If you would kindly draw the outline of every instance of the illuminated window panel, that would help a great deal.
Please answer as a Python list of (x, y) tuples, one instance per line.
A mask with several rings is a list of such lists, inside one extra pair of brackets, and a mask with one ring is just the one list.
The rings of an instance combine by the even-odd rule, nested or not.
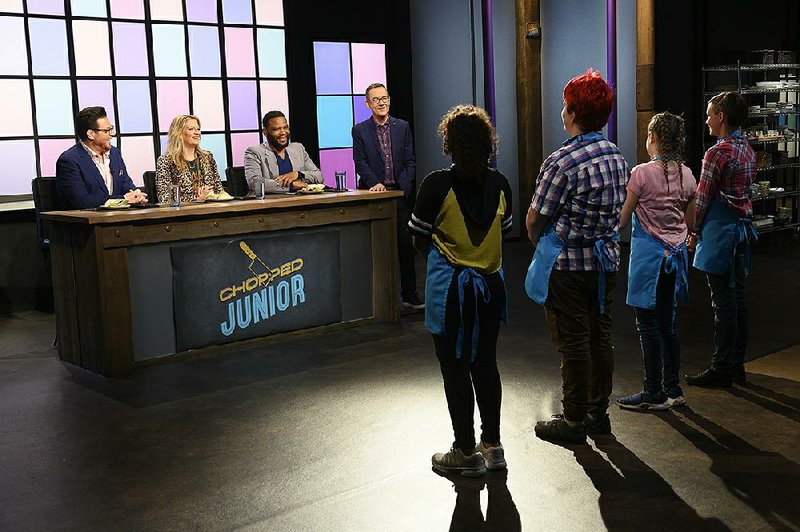
[(128, 137), (124, 136), (119, 138), (119, 147), (129, 175), (137, 187), (143, 186), (143, 172), (155, 170), (155, 155), (152, 135), (144, 136)]
[(182, 0), (152, 0), (149, 2), (151, 17), (153, 20), (184, 21)]
[(145, 16), (143, 0), (111, 0), (111, 17), (118, 18), (140, 20), (144, 20)]
[(160, 148), (160, 154), (164, 154), (168, 152), (167, 151), (168, 135), (164, 134), (163, 134), (159, 136)]
[(228, 166), (227, 151), (227, 137), (223, 134), (203, 134), (201, 140), (200, 148), (209, 151), (213, 154), (221, 180), (225, 180), (225, 170)]
[(316, 88), (316, 93), (320, 95), (343, 94), (351, 94), (350, 57), (350, 47), (348, 43), (314, 42), (314, 53)]
[(193, 104), (193, 114), (200, 118), (202, 130), (220, 131), (225, 129), (225, 121), (223, 101), (222, 85), (220, 81), (214, 80), (192, 80)]
[(259, 119), (259, 124), (261, 119), (268, 111), (275, 110), (282, 111), (285, 115), (290, 123), (289, 116), (289, 103), (287, 82), (284, 80), (266, 80), (260, 82), (261, 103)]
[(14, 168), (15, 172), (7, 174), (3, 173), (5, 180), (3, 187), (4, 193), (9, 194), (31, 194), (31, 180), (37, 176), (35, 150), (33, 140), (7, 140), (5, 141), (0, 141), (0, 160), (3, 161), (3, 166), (9, 168)]
[(262, 28), (257, 29), (258, 55), (259, 77), (276, 78), (286, 77), (285, 42), (284, 30), (280, 29)]
[(282, 0), (255, 0), (256, 14), (256, 20), (258, 25), (280, 26), (284, 26), (283, 4)]
[(41, 176), (55, 176), (56, 162), (61, 153), (73, 146), (77, 141), (73, 138), (66, 139), (43, 139), (39, 140), (40, 163), (41, 172)]
[(386, 85), (385, 44), (351, 43), (352, 61), (352, 93), (356, 94), (364, 92), (367, 86), (373, 83), (381, 83)]
[(91, 106), (103, 106), (106, 110), (108, 117), (112, 124), (115, 124), (116, 120), (114, 113), (113, 87), (111, 80), (77, 80), (77, 86), (78, 90), (79, 110)]
[(67, 41), (65, 21), (61, 20), (30, 18), (29, 25), (31, 40), (31, 51), (33, 71), (33, 76), (66, 76), (70, 74), (67, 51)]
[(24, 19), (17, 17), (0, 17), (0, 35), (3, 35), (3, 52), (0, 56), (0, 75), (21, 75), (28, 76), (28, 71), (26, 41), (24, 26)]
[(256, 81), (228, 81), (230, 130), (259, 129), (259, 122), (256, 93)]
[(15, 13), (24, 13), (22, 2), (22, 0), (0, 0), (0, 12)]
[(346, 188), (356, 189), (356, 174), (351, 147), (346, 149), (329, 149), (320, 151), (320, 169), (323, 173), (324, 183), (335, 188), (335, 172), (346, 171)]
[(187, 17), (188, 21), (197, 22), (203, 22), (216, 23), (218, 19), (217, 16), (217, 0), (186, 0)]
[(153, 128), (151, 111), (152, 107), (150, 99), (150, 83), (146, 80), (118, 80), (117, 85), (118, 111), (119, 112), (117, 128), (119, 132), (124, 134), (153, 132)]
[(220, 66), (219, 33), (217, 27), (201, 26), (189, 26), (189, 39), (190, 65), (192, 77), (220, 77), (221, 73)]
[(226, 51), (227, 73), (228, 77), (255, 77), (255, 65), (253, 45), (253, 30), (250, 28), (239, 28), (225, 27), (225, 45)]
[(183, 77), (187, 76), (187, 67), (185, 57), (185, 38), (183, 26), (177, 25), (158, 24), (152, 26), (153, 38), (153, 50), (155, 75), (158, 77)]
[(244, 162), (244, 153), (248, 147), (257, 145), (261, 143), (260, 136), (258, 133), (240, 133), (231, 135), (231, 142), (233, 162), (233, 166), (243, 166)]
[(77, 20), (72, 22), (75, 59), (75, 72), (77, 76), (111, 76), (111, 66), (107, 22), (95, 21), (85, 21)]
[(72, 111), (72, 90), (69, 80), (36, 79), (34, 83), (34, 90), (36, 105), (36, 121), (39, 135), (68, 135), (74, 133), (74, 117)]
[(27, 5), (28, 13), (31, 14), (64, 15), (64, 0), (27, 0)]
[(32, 108), (30, 90), (30, 84), (28, 80), (15, 80), (0, 80), (0, 92), (3, 96), (0, 100), (0, 114), (3, 118), (0, 122), (0, 137), (23, 136), (33, 136)]
[(115, 22), (112, 26), (114, 45), (115, 72), (117, 76), (128, 76), (145, 77), (149, 75), (149, 70), (147, 50), (146, 32), (144, 24)]
[(159, 80), (156, 82), (157, 92), (157, 101), (159, 128), (160, 132), (168, 132), (170, 125), (175, 116), (189, 114), (188, 80)]
[(71, 9), (73, 16), (93, 17), (102, 18), (107, 18), (106, 4), (106, 0), (71, 0)]
[(366, 104), (366, 100), (364, 95), (356, 95), (358, 96), (353, 96), (354, 124), (359, 123), (371, 117), (372, 113), (370, 109)]
[(352, 100), (351, 96), (317, 96), (317, 112), (319, 143), (319, 148), (335, 148), (352, 147), (352, 138), (351, 133), (353, 122)]
[(226, 24), (252, 24), (252, 5), (251, 0), (223, 0), (223, 19)]

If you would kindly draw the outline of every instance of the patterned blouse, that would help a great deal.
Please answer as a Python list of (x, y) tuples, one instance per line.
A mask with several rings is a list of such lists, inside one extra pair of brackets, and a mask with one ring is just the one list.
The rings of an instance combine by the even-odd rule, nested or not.
[(195, 160), (196, 165), (194, 171), (188, 166), (185, 170), (180, 170), (168, 155), (164, 154), (158, 157), (156, 165), (156, 186), (159, 203), (168, 203), (172, 201), (171, 187), (173, 183), (178, 184), (181, 189), (181, 201), (196, 201), (198, 187), (205, 185), (212, 187), (215, 193), (221, 193), (223, 189), (215, 160), (210, 152), (202, 151)]

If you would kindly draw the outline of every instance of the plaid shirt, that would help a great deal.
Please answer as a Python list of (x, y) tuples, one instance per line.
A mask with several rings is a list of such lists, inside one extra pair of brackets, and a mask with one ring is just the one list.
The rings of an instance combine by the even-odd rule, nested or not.
[(389, 122), (387, 119), (387, 122), (381, 125), (376, 125), (378, 142), (381, 148), (385, 166), (385, 170), (384, 185), (393, 186), (395, 183), (392, 154), (391, 133)]
[(598, 269), (593, 256), (593, 245), (597, 239), (607, 239), (605, 245), (616, 271), (619, 266), (619, 244), (614, 237), (618, 235), (621, 209), (625, 199), (629, 168), (617, 146), (604, 138), (600, 132), (574, 136), (566, 141), (543, 162), (530, 207), (545, 217), (558, 216), (555, 221), (555, 232), (566, 244), (556, 262), (555, 269), (570, 271), (594, 271)]
[(696, 197), (696, 225), (698, 234), (702, 229), (702, 225), (714, 199), (719, 199), (721, 203), (741, 216), (752, 216), (751, 185), (755, 178), (756, 168), (754, 151), (738, 129), (733, 133), (719, 140), (717, 144), (708, 149), (704, 156)]

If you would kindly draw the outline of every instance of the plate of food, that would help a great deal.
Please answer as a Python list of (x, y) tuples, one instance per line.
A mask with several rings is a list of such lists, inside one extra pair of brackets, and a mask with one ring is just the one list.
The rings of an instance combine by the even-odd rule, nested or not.
[(123, 199), (109, 199), (102, 205), (97, 209), (108, 210), (125, 209), (130, 208), (131, 205), (128, 203), (126, 199), (122, 198)]
[(307, 184), (304, 188), (299, 190), (298, 193), (303, 194), (317, 194), (321, 193), (325, 191), (325, 184)]

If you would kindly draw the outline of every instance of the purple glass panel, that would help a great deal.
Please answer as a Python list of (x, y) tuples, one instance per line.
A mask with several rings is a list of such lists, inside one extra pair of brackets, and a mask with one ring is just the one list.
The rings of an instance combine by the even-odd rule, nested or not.
[(229, 100), (230, 104), (229, 111), (231, 130), (253, 129), (255, 130), (259, 129), (259, 121), (257, 105), (256, 84), (254, 81), (228, 81)]
[(335, 172), (340, 171), (346, 171), (346, 187), (352, 189), (356, 189), (356, 174), (351, 147), (344, 149), (336, 149), (320, 150), (320, 168), (323, 174), (324, 183), (335, 188)]
[(362, 94), (357, 96), (353, 96), (354, 119), (354, 123), (358, 123), (364, 121), (372, 115), (371, 111), (366, 104), (365, 98)]
[(216, 0), (186, 0), (187, 18), (189, 21), (210, 22), (214, 23), (218, 21), (217, 12), (217, 4)]
[(65, 21), (30, 17), (29, 23), (31, 51), (34, 76), (52, 75), (65, 76), (70, 74), (67, 52), (67, 41)]
[[(36, 160), (33, 140), (12, 140), (10, 141), (0, 141), (0, 158), (3, 162), (0, 172), (0, 180), (3, 184), (3, 194), (31, 194), (31, 179), (36, 176)], [(6, 252), (10, 253), (10, 249), (6, 246)]]
[(28, 14), (39, 14), (60, 15), (64, 15), (64, 0), (27, 0)]
[(219, 35), (217, 27), (199, 26), (189, 26), (190, 65), (192, 77), (220, 77), (220, 63)]
[(314, 42), (314, 54), (316, 85), (316, 93), (320, 95), (341, 94), (351, 94), (350, 57), (350, 47), (348, 43), (321, 42)]
[(248, 147), (257, 145), (261, 143), (260, 137), (259, 133), (242, 133), (231, 135), (231, 142), (233, 161), (233, 166), (242, 166), (244, 163), (244, 153)]
[(114, 22), (112, 25), (113, 31), (116, 76), (149, 76), (145, 24)]
[(111, 80), (77, 80), (78, 91), (79, 107), (81, 109), (91, 106), (103, 106), (112, 124), (114, 124), (115, 120), (113, 102), (113, 89)]
[(223, 16), (225, 24), (252, 24), (252, 0), (223, 0)]

